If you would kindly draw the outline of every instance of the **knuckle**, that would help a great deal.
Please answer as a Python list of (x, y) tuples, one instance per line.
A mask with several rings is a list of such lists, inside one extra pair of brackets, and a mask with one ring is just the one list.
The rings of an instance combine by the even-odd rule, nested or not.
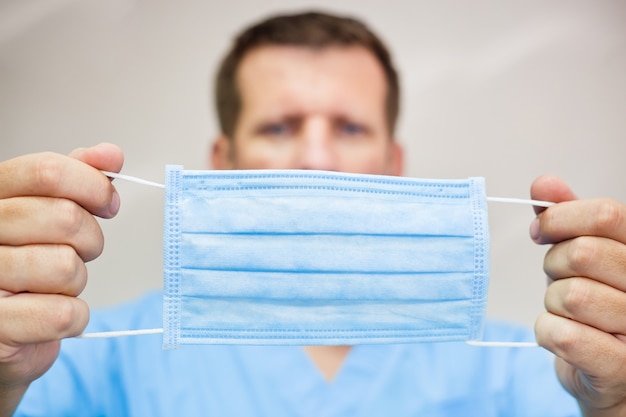
[(570, 269), (578, 275), (588, 273), (592, 263), (597, 256), (598, 252), (598, 247), (597, 240), (590, 237), (583, 236), (574, 239), (569, 243), (569, 247), (567, 255), (567, 259)]
[(54, 314), (54, 324), (57, 331), (63, 334), (67, 334), (74, 326), (74, 324), (76, 313), (73, 301), (66, 297), (62, 297), (56, 304)]
[(596, 209), (595, 220), (596, 218), (596, 226), (600, 232), (612, 232), (623, 223), (623, 215), (613, 200), (605, 199), (599, 202)]
[(82, 208), (72, 201), (65, 199), (57, 199), (55, 210), (59, 213), (58, 218), (60, 229), (67, 237), (77, 235), (83, 225), (84, 213)]
[(52, 190), (57, 189), (61, 181), (63, 173), (63, 167), (53, 153), (48, 152), (42, 154), (36, 169), (36, 179), (38, 187), (43, 190)]
[(555, 347), (557, 347), (560, 351), (564, 352), (568, 352), (572, 350), (580, 343), (581, 337), (579, 333), (574, 326), (562, 326), (559, 328), (553, 329), (552, 336), (552, 341)]
[(56, 257), (58, 272), (61, 276), (70, 278), (75, 275), (77, 268), (76, 264), (75, 255), (73, 249), (67, 246), (58, 246)]
[(72, 247), (63, 245), (59, 245), (55, 254), (57, 273), (61, 282), (62, 287), (60, 292), (75, 296), (81, 293), (84, 287), (83, 279), (83, 273), (84, 265)]
[(570, 348), (575, 345), (578, 336), (575, 333), (575, 326), (569, 326), (569, 321), (563, 322), (558, 316), (549, 312), (542, 312), (537, 318), (535, 322), (534, 329), (537, 343), (555, 353), (567, 351)]
[(56, 331), (65, 335), (74, 335), (81, 331), (86, 325), (87, 321), (85, 318), (85, 308), (84, 304), (81, 300), (71, 297), (62, 297), (57, 304), (54, 313), (54, 323)]
[(571, 278), (560, 282), (564, 287), (562, 298), (562, 305), (566, 312), (571, 316), (575, 316), (577, 312), (581, 311), (587, 304), (591, 295), (589, 285), (587, 285), (587, 280)]

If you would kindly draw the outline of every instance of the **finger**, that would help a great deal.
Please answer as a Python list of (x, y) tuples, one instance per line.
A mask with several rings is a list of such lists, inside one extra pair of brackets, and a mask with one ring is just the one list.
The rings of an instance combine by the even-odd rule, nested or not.
[(89, 318), (89, 310), (86, 303), (78, 298), (53, 294), (43, 294), (21, 293), (12, 296), (0, 298), (0, 324), (0, 343), (14, 346), (19, 345), (45, 342), (79, 335), (87, 325)]
[(19, 384), (28, 384), (43, 375), (50, 367), (58, 356), (60, 345), (59, 340), (47, 342), (27, 345), (17, 346), (10, 348), (4, 345), (0, 351), (0, 361), (2, 364), (2, 372), (0, 376), (0, 384), (6, 387), (15, 386)]
[[(572, 191), (561, 179), (555, 176), (545, 175), (536, 179), (531, 186), (531, 198), (536, 200), (553, 202), (557, 203), (578, 199)], [(542, 207), (534, 207), (536, 214), (542, 212), (546, 209)]]
[(82, 292), (87, 282), (87, 270), (84, 263), (71, 246), (64, 245), (29, 245), (16, 247), (6, 246), (0, 246), (0, 265), (5, 265), (0, 271), (0, 288), (15, 293), (23, 292), (44, 293), (52, 293), (76, 296)]
[(621, 379), (616, 381), (607, 381), (594, 376), (589, 376), (583, 373), (561, 358), (557, 357), (555, 362), (556, 372), (563, 386), (578, 402), (583, 416), (606, 417), (614, 417), (622, 415), (620, 411), (624, 388)]
[(538, 216), (531, 226), (531, 235), (534, 241), (540, 244), (555, 243), (581, 236), (597, 236), (612, 239), (622, 243), (626, 243), (626, 205), (610, 199), (591, 199), (585, 200), (565, 202), (552, 206)]
[(102, 251), (104, 241), (101, 229), (94, 217), (77, 204), (69, 200), (56, 198), (38, 197), (19, 197), (0, 200), (0, 244), (15, 246), (34, 244), (66, 244), (72, 246), (84, 261), (94, 260)]
[(113, 172), (119, 172), (123, 166), (124, 156), (120, 148), (113, 144), (107, 143), (103, 143), (90, 148), (79, 148), (72, 151), (68, 156), (72, 158), (77, 159), (99, 170), (103, 170)]
[(556, 315), (574, 320), (608, 333), (626, 335), (626, 293), (592, 279), (584, 278), (568, 278), (553, 282), (546, 291), (544, 303), (548, 312)]
[[(113, 217), (119, 209), (119, 198), (108, 178), (95, 168), (73, 158), (53, 153), (41, 153), (19, 157), (0, 163), (0, 198), (7, 198), (19, 196), (44, 196), (64, 198), (75, 201), (91, 213), (106, 218)], [(96, 159), (91, 153), (85, 151), (92, 159)], [(105, 149), (97, 151), (106, 154)]]
[(536, 339), (539, 344), (581, 371), (590, 376), (609, 380), (622, 379), (626, 372), (626, 345), (617, 337), (593, 327), (547, 312), (539, 316), (535, 324)]
[(544, 269), (549, 278), (553, 280), (571, 277), (584, 277), (594, 279), (626, 292), (626, 245), (622, 244), (611, 239), (586, 236), (568, 240), (555, 245), (547, 252), (544, 262)]

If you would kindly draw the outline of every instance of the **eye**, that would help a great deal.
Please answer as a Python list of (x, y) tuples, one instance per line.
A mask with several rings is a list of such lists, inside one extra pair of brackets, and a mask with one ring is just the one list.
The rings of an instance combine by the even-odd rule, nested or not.
[(261, 127), (260, 132), (262, 134), (270, 136), (285, 136), (291, 132), (291, 126), (287, 123), (269, 123)]
[(343, 136), (353, 137), (356, 136), (361, 136), (367, 133), (367, 129), (364, 125), (357, 123), (346, 121), (341, 121), (338, 126), (338, 133)]

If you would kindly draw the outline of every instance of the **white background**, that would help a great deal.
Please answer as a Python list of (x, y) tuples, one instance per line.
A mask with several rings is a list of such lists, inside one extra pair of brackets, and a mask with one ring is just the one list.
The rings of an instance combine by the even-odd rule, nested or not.
[[(364, 20), (387, 41), (394, 53), (403, 82), (402, 112), (398, 135), (407, 150), (407, 176), (448, 178), (486, 176), (488, 195), (527, 197), (530, 182), (541, 173), (555, 173), (568, 181), (581, 197), (611, 196), (626, 202), (626, 2), (614, 1), (353, 1), (184, 1), (0, 0), (0, 159), (46, 150), (62, 152), (104, 141), (118, 143), (126, 152), (124, 173), (162, 182), (166, 163), (182, 164), (191, 169), (207, 168), (208, 145), (217, 132), (211, 96), (213, 71), (234, 34), (244, 25), (275, 12), (316, 8), (354, 15)], [(90, 280), (83, 297), (94, 307), (120, 302), (161, 286), (163, 191), (117, 181), (123, 208), (116, 219), (101, 222), (107, 240), (103, 256), (90, 264)], [(516, 207), (490, 203), (492, 237), (489, 315), (531, 325), (543, 308), (544, 277), (541, 260), (546, 248), (536, 247), (528, 238), (528, 225), (533, 217), (531, 207)]]

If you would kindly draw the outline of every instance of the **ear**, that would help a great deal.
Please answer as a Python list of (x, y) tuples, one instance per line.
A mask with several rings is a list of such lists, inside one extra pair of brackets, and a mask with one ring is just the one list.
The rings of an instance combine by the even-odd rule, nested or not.
[(228, 137), (222, 134), (217, 137), (213, 143), (211, 150), (211, 165), (213, 169), (222, 170), (229, 169), (233, 169), (232, 146), (232, 141)]
[(391, 141), (389, 149), (388, 160), (387, 172), (389, 175), (400, 176), (404, 175), (404, 152), (403, 148), (394, 137)]

